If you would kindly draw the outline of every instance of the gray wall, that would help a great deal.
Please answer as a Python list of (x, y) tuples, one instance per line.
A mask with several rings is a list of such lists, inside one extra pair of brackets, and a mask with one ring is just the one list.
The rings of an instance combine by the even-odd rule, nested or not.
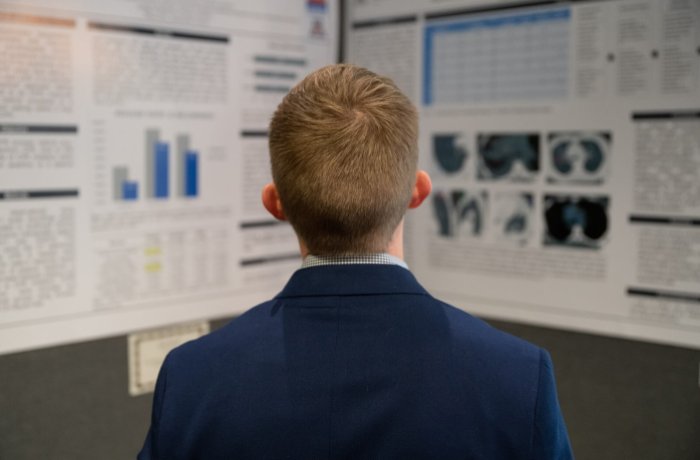
[[(500, 322), (492, 322), (495, 326), (545, 347), (551, 352), (555, 365), (561, 403), (577, 458), (585, 460), (653, 459), (700, 460), (700, 395), (699, 378), (700, 350), (692, 350)], [(151, 396), (129, 397), (127, 387), (127, 346), (125, 336), (17, 354), (0, 356), (0, 460), (112, 460), (133, 459), (141, 444), (149, 423)], [(211, 325), (216, 328), (225, 322), (218, 321)]]
[(576, 457), (585, 460), (623, 459), (700, 460), (700, 350), (693, 350), (522, 325), (490, 321), (495, 326), (544, 347), (550, 351), (554, 362), (561, 406), (567, 423)]

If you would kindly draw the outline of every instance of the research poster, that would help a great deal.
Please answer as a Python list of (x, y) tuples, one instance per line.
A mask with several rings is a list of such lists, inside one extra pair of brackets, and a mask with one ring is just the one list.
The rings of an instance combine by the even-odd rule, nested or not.
[(546, 2), (350, 0), (345, 17), (346, 59), (388, 75), (415, 101), (421, 115), (420, 162), (433, 178), (434, 193), (421, 208), (409, 214), (407, 231), (409, 266), (432, 293), (474, 314), (493, 318), (700, 348), (700, 2), (689, 0), (653, 0)]
[(284, 94), (310, 70), (337, 61), (337, 1), (238, 0), (234, 1), (62, 0), (3, 1), (0, 7), (0, 329), (0, 354), (112, 335), (183, 321), (234, 315), (275, 294), (300, 262), (296, 240), (290, 227), (267, 216), (260, 204), (260, 189), (270, 178), (267, 144), (268, 121)]

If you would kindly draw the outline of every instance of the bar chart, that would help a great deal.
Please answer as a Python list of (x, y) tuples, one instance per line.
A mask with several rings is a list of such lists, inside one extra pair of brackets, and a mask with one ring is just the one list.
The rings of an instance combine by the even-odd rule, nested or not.
[[(144, 138), (144, 170), (142, 194), (145, 199), (152, 200), (168, 200), (174, 195), (179, 198), (190, 199), (198, 198), (200, 192), (200, 152), (191, 147), (190, 135), (182, 133), (175, 135), (174, 152), (171, 148), (171, 144), (162, 139), (159, 129), (145, 129)], [(135, 201), (139, 199), (139, 182), (132, 177), (129, 167), (125, 165), (117, 165), (112, 167), (113, 197), (115, 201)]]

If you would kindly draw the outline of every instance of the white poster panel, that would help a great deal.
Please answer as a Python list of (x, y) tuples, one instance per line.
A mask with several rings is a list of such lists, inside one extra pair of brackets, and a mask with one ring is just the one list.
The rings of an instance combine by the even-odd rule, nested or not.
[(376, 11), (366, 2), (349, 2), (346, 24), (348, 60), (391, 76), (418, 104), (421, 117), (420, 162), (433, 178), (434, 192), (422, 208), (409, 215), (408, 252), (412, 269), (432, 293), (472, 313), (488, 317), (700, 348), (700, 54), (700, 3), (647, 0), (596, 2), (448, 2), (443, 3), (386, 1)]
[(267, 140), (268, 119), (285, 93), (310, 70), (336, 61), (338, 4), (334, 1), (174, 1), (165, 3), (145, 1), (25, 0), (0, 4), (0, 253), (0, 354), (122, 333), (190, 320), (236, 315), (275, 293), (300, 262), (296, 240), (290, 227), (265, 216), (258, 198), (263, 184), (270, 180)]

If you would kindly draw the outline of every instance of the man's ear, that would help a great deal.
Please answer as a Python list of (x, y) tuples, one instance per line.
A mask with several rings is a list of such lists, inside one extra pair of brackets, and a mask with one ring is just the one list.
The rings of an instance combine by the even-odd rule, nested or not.
[(269, 183), (265, 185), (262, 191), (262, 202), (267, 211), (275, 218), (282, 221), (286, 220), (281, 201), (279, 198), (278, 192), (274, 183)]
[(413, 190), (411, 200), (409, 204), (410, 209), (416, 208), (421, 205), (424, 200), (430, 193), (432, 189), (432, 185), (431, 180), (427, 172), (420, 170), (416, 172), (416, 181)]

